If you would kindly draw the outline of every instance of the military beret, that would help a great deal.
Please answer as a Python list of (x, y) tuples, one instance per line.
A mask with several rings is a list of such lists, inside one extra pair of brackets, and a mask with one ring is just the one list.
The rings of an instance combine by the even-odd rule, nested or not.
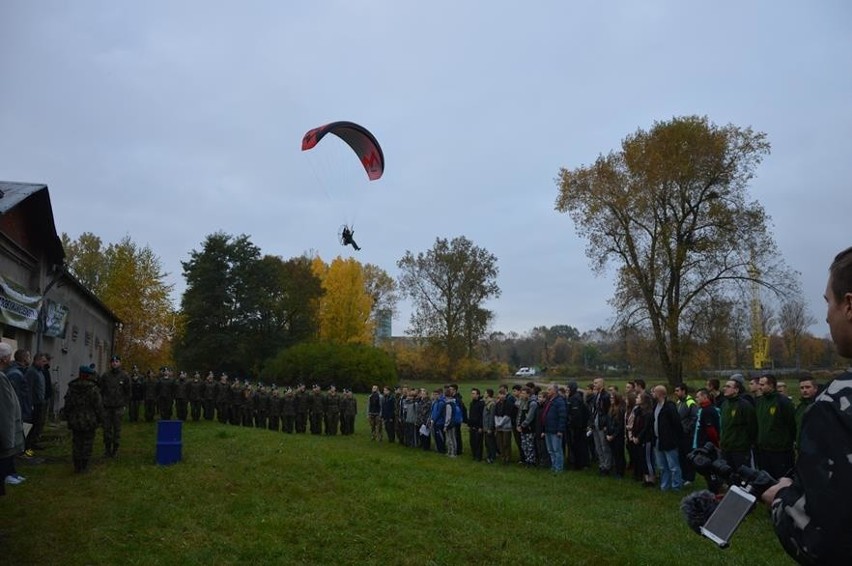
[(88, 365), (81, 365), (79, 368), (79, 374), (82, 375), (92, 375), (95, 373), (95, 369)]

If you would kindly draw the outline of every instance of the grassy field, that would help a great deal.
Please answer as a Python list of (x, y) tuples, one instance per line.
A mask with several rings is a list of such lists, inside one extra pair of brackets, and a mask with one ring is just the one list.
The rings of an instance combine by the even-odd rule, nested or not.
[(545, 471), (471, 462), (468, 452), (456, 459), (369, 440), (362, 398), (354, 437), (312, 437), (202, 422), (184, 424), (183, 462), (166, 468), (155, 465), (155, 424), (147, 423), (125, 424), (119, 459), (103, 460), (99, 434), (92, 469), (85, 475), (72, 474), (69, 437), (62, 428), (46, 431), (55, 438), (48, 444), (43, 465), (18, 465), (27, 482), (9, 488), (0, 503), (0, 559), (5, 564), (421, 564), (779, 564), (788, 562), (772, 532), (765, 507), (757, 510), (742, 526), (731, 549), (722, 551), (686, 528), (677, 509), (681, 495), (641, 488), (630, 480), (601, 479), (592, 472), (567, 472), (556, 477)]

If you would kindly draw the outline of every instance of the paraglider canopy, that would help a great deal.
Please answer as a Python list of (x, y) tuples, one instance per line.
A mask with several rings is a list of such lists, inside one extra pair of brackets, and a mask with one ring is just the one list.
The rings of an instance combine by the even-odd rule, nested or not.
[(360, 160), (371, 181), (379, 179), (384, 171), (384, 158), (382, 150), (377, 140), (368, 130), (357, 124), (346, 121), (337, 121), (309, 130), (304, 136), (302, 142), (302, 151), (313, 149), (327, 133), (331, 133), (345, 141), (353, 150)]

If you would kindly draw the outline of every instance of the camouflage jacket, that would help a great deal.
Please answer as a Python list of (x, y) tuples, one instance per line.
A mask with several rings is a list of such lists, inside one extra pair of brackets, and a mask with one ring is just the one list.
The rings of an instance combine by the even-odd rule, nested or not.
[(112, 369), (102, 374), (98, 382), (103, 403), (105, 408), (117, 408), (126, 406), (130, 398), (131, 388), (130, 380), (126, 373), (120, 369)]
[(98, 385), (92, 380), (78, 378), (70, 382), (65, 397), (64, 413), (69, 429), (77, 431), (91, 431), (97, 429), (103, 421), (103, 407)]
[(852, 539), (849, 535), (849, 529), (852, 524), (852, 371), (847, 371), (828, 385), (803, 416), (799, 457), (792, 485), (779, 491), (772, 505), (772, 518), (777, 536), (788, 554), (802, 564), (848, 564), (852, 553)]

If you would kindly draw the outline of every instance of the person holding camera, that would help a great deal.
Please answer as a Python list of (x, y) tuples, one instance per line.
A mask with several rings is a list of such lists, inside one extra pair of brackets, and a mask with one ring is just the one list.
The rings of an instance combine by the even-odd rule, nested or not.
[[(793, 478), (782, 478), (763, 493), (762, 500), (771, 506), (774, 529), (786, 552), (802, 564), (848, 564), (852, 553), (852, 538), (848, 535), (852, 527), (852, 371), (848, 370), (828, 384), (803, 416), (799, 457)], [(840, 356), (852, 360), (852, 246), (837, 255), (831, 265), (825, 295), (828, 323), (832, 339)]]

